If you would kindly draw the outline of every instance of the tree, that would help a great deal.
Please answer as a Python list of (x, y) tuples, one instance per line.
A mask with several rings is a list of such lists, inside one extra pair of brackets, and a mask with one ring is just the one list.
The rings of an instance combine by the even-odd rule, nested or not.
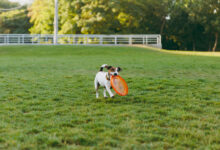
[[(117, 10), (118, 2), (114, 0), (95, 0), (91, 1), (85, 0), (76, 0), (71, 2), (67, 7), (70, 11), (72, 7), (73, 8), (71, 13), (69, 13), (73, 16), (72, 22), (76, 24), (75, 30), (76, 29), (80, 29), (80, 33), (87, 34), (101, 34), (99, 33), (105, 34), (116, 33), (118, 32), (117, 27), (119, 27), (119, 23), (116, 17), (118, 13), (118, 8)], [(61, 15), (61, 21), (66, 19), (67, 15)], [(60, 30), (64, 31), (63, 25), (61, 28), (63, 28)], [(61, 6), (62, 7), (65, 5)]]
[(53, 33), (53, 29), (54, 13), (54, 0), (35, 0), (31, 7), (29, 9), (29, 16), (31, 17), (30, 22), (34, 24), (33, 25), (29, 30), (32, 34), (51, 34)]
[[(30, 28), (31, 24), (29, 23), (29, 19), (27, 15), (28, 13), (27, 8), (28, 7), (24, 6), (22, 8), (18, 10), (6, 11), (0, 13), (0, 33), (3, 33), (8, 34), (12, 33), (16, 34), (17, 33), (21, 34), (24, 33), (29, 33), (28, 30)], [(18, 7), (20, 5), (17, 3), (12, 3), (7, 0), (4, 0), (0, 2), (0, 8), (3, 9)]]
[[(163, 48), (170, 49), (203, 50), (208, 50), (211, 44), (214, 52), (218, 47), (218, 42), (220, 30), (219, 21), (220, 23), (220, 11), (219, 6), (220, 0), (144, 0), (59, 0), (59, 34), (162, 34)], [(29, 29), (32, 34), (53, 34), (54, 8), (54, 0), (35, 0), (29, 11), (29, 15), (31, 16), (31, 22), (34, 25)], [(172, 17), (169, 21), (165, 18), (168, 16)]]
[[(192, 8), (188, 4), (190, 3), (187, 1), (182, 1), (176, 1), (173, 5), (172, 10), (170, 13), (171, 20), (169, 20), (167, 25), (166, 28), (166, 34), (165, 32), (166, 37), (166, 41), (164, 41), (165, 45), (167, 40), (168, 41), (172, 41), (173, 49), (177, 48), (175, 46), (179, 47), (177, 49), (191, 50), (195, 50), (198, 49), (202, 50), (202, 49), (200, 45), (205, 42), (200, 38), (205, 36), (204, 32), (204, 28), (198, 20), (194, 19), (195, 20), (190, 19), (189, 10), (190, 12)], [(169, 46), (171, 49), (170, 45)]]
[(198, 19), (203, 25), (207, 34), (209, 34), (213, 35), (215, 40), (214, 43), (212, 50), (212, 51), (216, 51), (216, 47), (217, 48), (220, 30), (220, 0), (205, 0), (207, 1), (199, 0), (195, 0), (195, 1), (193, 4), (191, 0), (192, 10), (190, 13), (191, 19)]
[[(101, 33), (105, 34), (118, 32), (114, 30), (117, 29), (118, 22), (115, 17), (117, 13), (114, 8), (117, 2), (113, 0), (95, 0), (91, 1), (85, 0), (59, 0), (59, 33), (66, 34), (80, 33), (87, 34), (95, 34)], [(31, 33), (39, 33), (44, 34), (53, 32), (53, 27), (54, 5), (53, 0), (36, 0), (31, 7), (30, 12), (31, 22), (35, 25), (30, 29)]]
[[(10, 2), (7, 0), (1, 0), (0, 3), (0, 9), (5, 9), (17, 7), (20, 5), (18, 3)], [(0, 11), (0, 13), (1, 13), (1, 12)]]

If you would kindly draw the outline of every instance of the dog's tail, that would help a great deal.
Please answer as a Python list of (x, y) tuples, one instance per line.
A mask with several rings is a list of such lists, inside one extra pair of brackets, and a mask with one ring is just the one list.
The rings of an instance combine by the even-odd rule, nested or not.
[(107, 64), (103, 64), (100, 68), (100, 71), (103, 71), (103, 69), (108, 67)]

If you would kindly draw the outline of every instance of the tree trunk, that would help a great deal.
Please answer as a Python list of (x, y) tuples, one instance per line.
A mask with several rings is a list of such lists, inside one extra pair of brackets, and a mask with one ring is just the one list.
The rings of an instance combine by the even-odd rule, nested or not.
[(193, 51), (196, 51), (196, 44), (194, 40), (193, 43)]
[(166, 21), (166, 18), (164, 17), (163, 16), (162, 23), (160, 30), (160, 35), (162, 36), (164, 29)]
[(216, 32), (215, 35), (215, 41), (214, 46), (212, 50), (214, 52), (215, 52), (217, 47), (218, 41), (218, 32)]
[(211, 51), (211, 43), (209, 39), (209, 44), (208, 51)]

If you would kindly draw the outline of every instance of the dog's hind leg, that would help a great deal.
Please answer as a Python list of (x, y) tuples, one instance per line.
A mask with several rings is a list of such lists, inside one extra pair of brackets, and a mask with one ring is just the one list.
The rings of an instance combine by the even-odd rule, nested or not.
[(96, 92), (96, 98), (99, 98), (99, 92), (98, 94), (99, 85), (98, 81), (95, 79), (94, 83)]

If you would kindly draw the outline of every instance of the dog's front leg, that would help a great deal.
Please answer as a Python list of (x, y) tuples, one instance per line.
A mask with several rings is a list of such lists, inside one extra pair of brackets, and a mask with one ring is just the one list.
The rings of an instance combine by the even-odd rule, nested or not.
[(105, 87), (103, 92), (104, 98), (105, 98), (109, 97), (106, 95), (106, 89)]
[(109, 86), (106, 86), (106, 89), (112, 99), (114, 96), (114, 95), (111, 91)]

